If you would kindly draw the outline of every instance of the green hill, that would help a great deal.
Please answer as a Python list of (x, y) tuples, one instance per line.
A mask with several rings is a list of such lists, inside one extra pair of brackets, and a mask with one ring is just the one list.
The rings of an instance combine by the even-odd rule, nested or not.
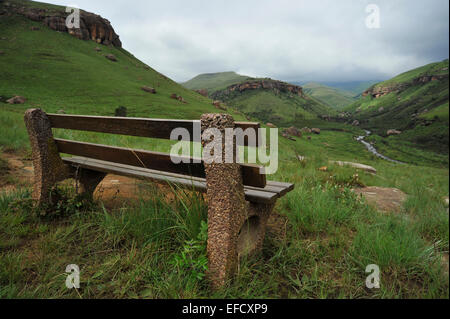
[(237, 83), (244, 81), (249, 78), (248, 76), (240, 75), (234, 72), (221, 72), (217, 73), (200, 74), (186, 82), (180, 84), (189, 89), (194, 90), (206, 89), (210, 93), (214, 92), (218, 90), (223, 89), (232, 84)]
[[(329, 105), (320, 101), (314, 97), (304, 93), (303, 89), (299, 86), (267, 78), (256, 78), (240, 75), (234, 72), (222, 72), (218, 73), (201, 74), (182, 84), (187, 88), (194, 90), (206, 89), (211, 98), (221, 101), (238, 110), (265, 123), (270, 122), (280, 126), (303, 125), (308, 125), (312, 122), (322, 122), (317, 118), (324, 115), (335, 114)], [(258, 88), (241, 88), (247, 85), (252, 86), (257, 84)], [(301, 96), (295, 92), (298, 90), (302, 92)]]
[(419, 147), (448, 155), (449, 129), (449, 121), (448, 106), (449, 94), (448, 59), (441, 62), (432, 63), (401, 74), (389, 80), (375, 84), (363, 93), (361, 99), (349, 106), (346, 110), (352, 112), (354, 118), (359, 120), (362, 127), (369, 129), (382, 136), (386, 136), (389, 129), (404, 131), (399, 135), (390, 137), (383, 142), (388, 143), (397, 143), (397, 148), (401, 148), (401, 143), (412, 143)]
[[(251, 112), (279, 112), (285, 122), (296, 120), (299, 126), (308, 118), (322, 130), (319, 134), (305, 132), (294, 140), (280, 137), (278, 143), (278, 171), (267, 179), (295, 183), (295, 188), (277, 202), (269, 223), (261, 254), (240, 259), (237, 276), (219, 291), (211, 290), (207, 280), (207, 203), (202, 195), (186, 190), (161, 188), (145, 181), (120, 184), (120, 192), (106, 189), (106, 199), (88, 202), (78, 195), (71, 183), (64, 184), (55, 195), (56, 206), (43, 208), (33, 207), (30, 191), (33, 181), (28, 139), (23, 122), (23, 113), (27, 108), (39, 107), (49, 112), (63, 111), (78, 114), (112, 115), (119, 105), (128, 107), (128, 116), (198, 119), (203, 112), (218, 112), (209, 99), (181, 86), (144, 64), (119, 46), (108, 46), (78, 39), (65, 32), (55, 32), (43, 24), (13, 13), (0, 2), (0, 298), (79, 298), (182, 299), (325, 298), (449, 298), (448, 256), (449, 242), (449, 208), (442, 199), (448, 196), (449, 182), (448, 163), (437, 165), (430, 160), (429, 152), (414, 152), (415, 165), (390, 163), (373, 155), (354, 138), (363, 132), (359, 127), (319, 120), (316, 116), (330, 109), (295, 87), (265, 78), (265, 88), (221, 93), (239, 106), (254, 108)], [(169, 151), (167, 141), (97, 133), (55, 129), (54, 134), (59, 137), (152, 150)], [(353, 193), (352, 188), (374, 186), (399, 189), (408, 195), (408, 201), (385, 213)], [(380, 289), (362, 289), (367, 276), (366, 265), (376, 263), (383, 271)], [(65, 283), (67, 275), (64, 271), (69, 263), (81, 266), (80, 289), (67, 289)], [(332, 164), (330, 160), (358, 162), (373, 166), (378, 174)], [(60, 7), (26, 1), (8, 0), (18, 8), (29, 6), (65, 11)], [(447, 114), (444, 105), (419, 115), (425, 119)], [(8, 104), (3, 102), (15, 95), (23, 95), (27, 100), (25, 104)], [(238, 111), (227, 108), (237, 121), (245, 117)], [(143, 85), (156, 88), (156, 95), (141, 90)], [(186, 103), (169, 98), (173, 93), (182, 96)], [(116, 63), (106, 58), (106, 54), (115, 54)]]
[[(0, 16), (0, 122), (1, 126), (15, 128), (0, 135), (0, 144), (16, 147), (28, 145), (28, 139), (24, 131), (23, 118), (24, 111), (29, 108), (38, 107), (48, 112), (55, 112), (62, 110), (68, 114), (114, 115), (115, 109), (119, 106), (125, 106), (128, 110), (128, 116), (141, 117), (199, 119), (202, 113), (217, 111), (209, 99), (180, 85), (146, 65), (123, 48), (98, 44), (93, 41), (85, 41), (77, 39), (65, 32), (56, 32), (40, 22), (33, 21), (19, 14), (5, 14)], [(17, 1), (8, 1), (17, 6), (28, 6), (55, 10), (59, 7), (33, 2)], [(6, 100), (17, 95), (27, 98), (26, 104), (7, 104)], [(156, 95), (141, 90), (143, 86), (154, 87)], [(170, 98), (172, 94), (180, 95), (187, 103)], [(114, 62), (104, 56), (112, 53), (118, 61)], [(242, 115), (234, 113), (235, 120), (244, 120)], [(0, 11), (3, 10), (3, 3), (0, 3)]]
[(355, 81), (333, 82), (321, 82), (321, 84), (341, 90), (348, 92), (350, 92), (355, 96), (361, 95), (361, 93), (373, 85), (380, 82), (380, 80), (371, 80), (367, 81)]
[(320, 118), (336, 113), (330, 107), (305, 94), (302, 87), (268, 78), (261, 79), (257, 78), (250, 78), (245, 81), (233, 84), (221, 90), (218, 90), (210, 94), (213, 99), (222, 101), (231, 106), (248, 115), (256, 118), (265, 123), (269, 122), (281, 126), (300, 126), (313, 125), (314, 122), (321, 122)]
[(310, 82), (303, 85), (304, 91), (309, 95), (313, 97), (319, 101), (335, 109), (339, 109), (344, 107), (354, 102), (355, 102), (354, 93), (350, 92), (327, 86), (323, 84), (315, 82)]

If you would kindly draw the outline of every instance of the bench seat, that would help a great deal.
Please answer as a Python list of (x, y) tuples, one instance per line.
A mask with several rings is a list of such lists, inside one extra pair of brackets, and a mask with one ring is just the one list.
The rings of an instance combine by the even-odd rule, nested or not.
[[(163, 182), (178, 185), (185, 188), (202, 192), (206, 192), (206, 179), (156, 170), (127, 165), (106, 161), (85, 157), (62, 157), (63, 162), (75, 168), (78, 167), (91, 170), (142, 179), (148, 179), (159, 182)], [(258, 203), (267, 204), (273, 203), (279, 198), (293, 189), (294, 185), (290, 183), (267, 181), (266, 187), (262, 188), (250, 186), (244, 186), (245, 197), (247, 201)]]

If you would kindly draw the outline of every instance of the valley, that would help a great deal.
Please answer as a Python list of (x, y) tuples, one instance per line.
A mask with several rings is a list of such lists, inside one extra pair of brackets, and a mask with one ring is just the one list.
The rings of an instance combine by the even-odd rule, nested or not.
[[(57, 32), (44, 21), (64, 11), (64, 7), (23, 0), (0, 1), (0, 201), (0, 298), (328, 298), (449, 298), (448, 269), (449, 229), (448, 199), (449, 191), (448, 132), (448, 59), (408, 71), (386, 81), (299, 84), (268, 78), (254, 78), (232, 72), (206, 73), (180, 84), (140, 60), (121, 46), (114, 29), (96, 15), (88, 37), (72, 34), (66, 29)], [(261, 254), (241, 260), (237, 277), (220, 291), (212, 291), (205, 282), (207, 198), (195, 192), (109, 175), (97, 190), (94, 203), (78, 197), (74, 181), (62, 182), (56, 205), (45, 210), (35, 209), (30, 198), (33, 185), (30, 144), (23, 119), (24, 112), (31, 108), (40, 108), (49, 113), (177, 119), (199, 119), (203, 113), (227, 113), (237, 121), (258, 121), (263, 128), (278, 127), (279, 169), (267, 179), (295, 183), (294, 190), (278, 201), (269, 223), (267, 236)], [(169, 152), (175, 141), (58, 129), (53, 130), (55, 137), (116, 146)], [(64, 286), (66, 264), (78, 264), (82, 267), (81, 290), (69, 290)], [(375, 263), (383, 270), (381, 289), (368, 289), (364, 286), (366, 265)], [(336, 162), (350, 162), (372, 167), (370, 171)], [(34, 19), (19, 12), (38, 12), (43, 18)], [(92, 33), (100, 25), (110, 32)]]

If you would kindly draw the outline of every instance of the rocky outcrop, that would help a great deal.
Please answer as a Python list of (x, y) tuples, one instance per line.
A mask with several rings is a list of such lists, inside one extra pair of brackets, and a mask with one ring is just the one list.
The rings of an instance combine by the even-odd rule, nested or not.
[(393, 84), (386, 86), (374, 86), (362, 93), (363, 97), (367, 96), (371, 96), (374, 98), (378, 98), (386, 95), (392, 92), (398, 93), (412, 86), (423, 84), (427, 83), (431, 81), (439, 81), (448, 78), (448, 74), (443, 75), (426, 75), (420, 76), (414, 79), (410, 82), (399, 83)]
[(370, 173), (376, 174), (377, 172), (377, 170), (371, 166), (359, 163), (350, 162), (340, 161), (330, 161), (330, 163), (340, 166), (348, 166), (366, 171)]
[(156, 90), (154, 88), (146, 86), (142, 86), (144, 87), (141, 87), (141, 91), (142, 90), (149, 93), (156, 94)]
[(231, 85), (225, 89), (220, 91), (215, 92), (210, 96), (215, 99), (222, 100), (233, 96), (237, 93), (241, 93), (245, 91), (252, 90), (269, 90), (274, 91), (276, 94), (280, 94), (282, 92), (290, 94), (292, 96), (296, 95), (297, 96), (303, 97), (303, 91), (302, 87), (294, 85), (279, 81), (268, 79), (259, 80), (255, 79), (240, 83)]
[(15, 96), (11, 98), (6, 101), (9, 104), (24, 104), (26, 102), (26, 98), (21, 96)]
[(109, 21), (98, 15), (82, 10), (80, 10), (80, 28), (67, 28), (66, 23), (66, 19), (69, 14), (62, 10), (49, 9), (26, 6), (20, 6), (12, 4), (8, 2), (0, 3), (0, 11), (19, 14), (33, 21), (41, 22), (53, 30), (62, 32), (66, 32), (79, 39), (84, 40), (92, 40), (100, 44), (108, 45), (112, 45), (116, 47), (121, 47), (122, 45), (118, 35), (115, 32)]
[(312, 128), (311, 131), (312, 133), (319, 134), (321, 133), (321, 130), (318, 128)]
[(394, 135), (398, 135), (402, 133), (401, 131), (394, 129), (390, 129), (388, 130), (387, 130), (386, 134), (388, 135), (386, 136)]
[(292, 126), (288, 128), (283, 131), (283, 133), (287, 134), (288, 135), (299, 137), (302, 137), (302, 132), (300, 130), (293, 126)]
[(205, 97), (208, 97), (208, 91), (205, 89), (199, 89), (197, 90), (193, 90), (196, 92)]

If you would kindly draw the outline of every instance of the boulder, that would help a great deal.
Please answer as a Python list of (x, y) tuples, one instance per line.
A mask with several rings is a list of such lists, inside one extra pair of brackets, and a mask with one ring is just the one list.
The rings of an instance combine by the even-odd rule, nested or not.
[(115, 116), (120, 117), (126, 117), (127, 115), (127, 108), (123, 106), (119, 106), (119, 107), (115, 109)]
[(105, 57), (110, 60), (114, 62), (117, 62), (117, 57), (116, 59), (115, 55), (111, 54), (107, 54)]
[(101, 48), (97, 47), (94, 48), (95, 51), (100, 52), (101, 50)]
[(178, 99), (178, 98), (177, 94), (173, 93), (172, 93), (170, 97), (172, 99)]
[(311, 129), (307, 127), (305, 127), (300, 130), (302, 133), (311, 133)]
[(283, 135), (281, 136), (292, 141), (296, 141), (296, 140), (284, 131), (283, 131), (281, 135)]
[(389, 131), (388, 129), (386, 133), (388, 136), (393, 135), (398, 135), (402, 133), (401, 131), (394, 129), (389, 129)]
[(57, 111), (57, 114), (66, 114), (66, 112), (62, 109), (61, 109)]
[(302, 132), (300, 130), (293, 126), (290, 127), (284, 131), (287, 134), (293, 136), (302, 137)]
[(360, 124), (360, 122), (358, 120), (354, 120), (351, 125), (354, 126), (359, 126)]
[(348, 166), (363, 170), (371, 173), (376, 174), (377, 172), (377, 170), (371, 166), (363, 164), (351, 162), (337, 161), (331, 161), (329, 162), (340, 166)]
[(26, 102), (26, 98), (25, 98), (21, 96), (15, 96), (11, 98), (6, 101), (7, 103), (12, 104), (24, 104)]
[(378, 112), (383, 112), (384, 111), (384, 107), (380, 107), (378, 110)]
[(407, 195), (400, 190), (395, 188), (386, 188), (373, 186), (364, 188), (352, 189), (355, 193), (360, 195), (365, 198), (368, 203), (376, 208), (381, 211), (386, 212), (399, 212), (402, 208), (403, 204), (407, 198)]
[(311, 131), (312, 133), (319, 134), (321, 133), (321, 130), (318, 128), (312, 128)]
[(40, 30), (40, 28), (35, 26), (33, 26), (29, 29), (31, 29), (31, 31), (36, 31)]
[(146, 86), (142, 86), (144, 87), (141, 87), (141, 91), (142, 90), (149, 93), (156, 94), (156, 90), (154, 88)]
[(205, 97), (208, 97), (208, 91), (205, 89), (198, 89), (200, 90), (196, 90), (194, 91)]
[(186, 104), (187, 103), (182, 96), (178, 96), (177, 99), (179, 101)]
[(220, 101), (216, 100), (212, 103), (217, 109), (226, 110), (228, 109), (222, 105)]
[(270, 128), (275, 128), (277, 127), (273, 124), (269, 122), (270, 123), (266, 123), (266, 127), (267, 126)]

